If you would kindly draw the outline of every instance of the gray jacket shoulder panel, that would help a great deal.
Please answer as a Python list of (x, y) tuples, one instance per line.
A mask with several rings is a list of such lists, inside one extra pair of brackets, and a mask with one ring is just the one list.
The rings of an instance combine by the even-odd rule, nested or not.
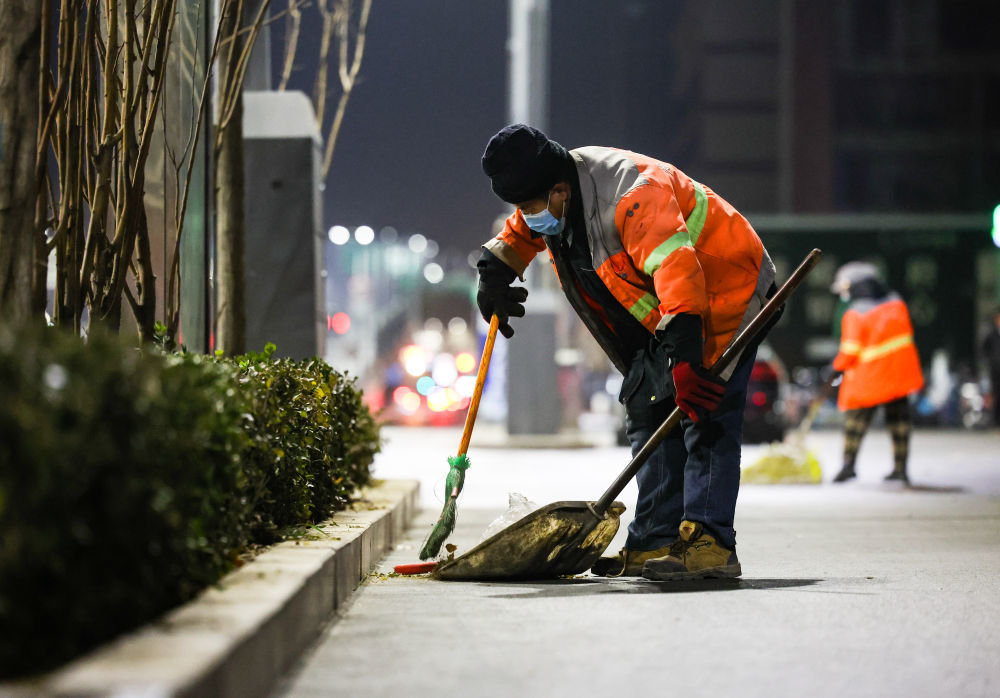
[(624, 250), (619, 232), (615, 229), (615, 210), (618, 202), (630, 191), (645, 182), (646, 178), (641, 176), (635, 164), (620, 150), (599, 146), (586, 146), (569, 151), (576, 164), (580, 184), (583, 208), (588, 229), (587, 233), (595, 269), (610, 257)]

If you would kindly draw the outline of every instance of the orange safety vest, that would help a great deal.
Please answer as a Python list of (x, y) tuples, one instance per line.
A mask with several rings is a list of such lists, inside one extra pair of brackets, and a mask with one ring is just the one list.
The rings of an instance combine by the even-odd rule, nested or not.
[[(614, 297), (652, 333), (665, 327), (677, 313), (698, 314), (702, 319), (704, 346), (703, 363), (709, 367), (722, 353), (735, 334), (750, 322), (766, 301), (766, 294), (774, 280), (774, 265), (750, 223), (719, 195), (669, 164), (632, 152), (596, 145), (570, 150), (578, 172), (588, 242), (595, 270)], [(484, 246), (522, 277), (526, 267), (545, 246), (541, 237), (533, 237), (519, 209), (505, 221), (504, 229)]]
[(844, 373), (837, 404), (841, 410), (859, 409), (883, 404), (910, 394), (923, 386), (923, 377), (918, 354), (913, 338), (913, 330), (906, 303), (894, 293), (881, 300), (862, 299), (852, 302), (842, 318), (840, 348), (833, 364), (834, 369)]

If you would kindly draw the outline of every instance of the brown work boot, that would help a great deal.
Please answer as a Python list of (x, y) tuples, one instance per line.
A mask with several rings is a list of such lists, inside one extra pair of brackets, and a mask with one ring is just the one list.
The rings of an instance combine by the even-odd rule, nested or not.
[(642, 576), (643, 565), (647, 560), (664, 556), (668, 553), (670, 546), (665, 546), (651, 551), (639, 551), (622, 548), (617, 555), (601, 557), (595, 563), (591, 569), (592, 573), (598, 576), (613, 577), (619, 577), (623, 576), (634, 577)]
[(707, 578), (733, 578), (741, 575), (741, 567), (735, 551), (719, 545), (711, 534), (705, 532), (701, 523), (684, 520), (679, 527), (680, 537), (668, 554), (662, 557), (647, 560), (642, 570), (642, 576), (653, 581), (669, 581), (692, 580)]

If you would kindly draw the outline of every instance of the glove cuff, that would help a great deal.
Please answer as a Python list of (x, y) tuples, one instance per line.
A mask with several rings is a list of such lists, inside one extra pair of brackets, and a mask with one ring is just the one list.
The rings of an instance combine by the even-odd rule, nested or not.
[(480, 279), (487, 284), (493, 286), (510, 286), (518, 276), (517, 272), (487, 249), (483, 248), (482, 253), (476, 264)]
[(678, 362), (687, 362), (695, 366), (702, 366), (703, 356), (702, 320), (699, 315), (684, 313), (676, 315), (663, 329), (656, 332), (656, 337), (664, 353)]

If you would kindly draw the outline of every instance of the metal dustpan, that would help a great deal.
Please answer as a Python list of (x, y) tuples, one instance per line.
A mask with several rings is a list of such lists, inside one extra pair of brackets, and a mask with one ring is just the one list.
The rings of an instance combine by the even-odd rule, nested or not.
[(452, 580), (537, 579), (579, 574), (589, 569), (606, 549), (617, 532), (625, 506), (620, 502), (613, 502), (601, 516), (595, 511), (593, 502), (575, 501), (562, 501), (547, 505), (529, 514), (479, 544), (460, 557), (440, 563), (431, 574), (434, 578)]
[[(564, 501), (547, 505), (522, 518), (458, 557), (438, 564), (431, 574), (433, 578), (444, 580), (512, 580), (547, 579), (582, 573), (590, 568), (602, 554), (616, 534), (625, 508), (621, 502), (614, 501), (662, 441), (680, 423), (683, 413), (676, 407), (602, 496), (596, 502)], [(823, 254), (815, 248), (746, 327), (731, 343), (709, 370), (717, 376), (735, 359), (770, 321)]]

